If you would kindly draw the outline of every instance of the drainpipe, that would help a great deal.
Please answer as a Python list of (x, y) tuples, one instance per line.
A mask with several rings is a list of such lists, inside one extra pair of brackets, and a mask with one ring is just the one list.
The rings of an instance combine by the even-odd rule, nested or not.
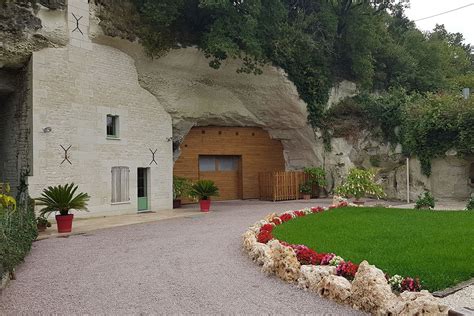
[(409, 157), (407, 157), (406, 160), (406, 177), (407, 195), (407, 204), (411, 203), (410, 202), (410, 187), (409, 170)]

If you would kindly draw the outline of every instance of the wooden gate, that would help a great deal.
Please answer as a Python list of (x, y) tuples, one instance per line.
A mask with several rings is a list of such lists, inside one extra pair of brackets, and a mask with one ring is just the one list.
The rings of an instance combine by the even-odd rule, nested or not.
[(300, 195), (299, 188), (300, 190), (300, 184), (304, 183), (307, 179), (307, 175), (300, 171), (279, 171), (277, 172), (265, 172), (259, 173), (259, 178), (260, 200), (278, 201), (299, 199)]

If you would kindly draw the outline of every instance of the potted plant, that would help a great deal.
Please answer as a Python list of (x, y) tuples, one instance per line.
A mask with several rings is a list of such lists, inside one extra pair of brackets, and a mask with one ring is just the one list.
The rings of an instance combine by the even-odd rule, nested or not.
[(181, 198), (187, 195), (190, 189), (190, 182), (187, 178), (175, 176), (173, 178), (173, 208), (180, 208), (181, 206)]
[(373, 171), (354, 168), (349, 171), (349, 174), (344, 184), (336, 188), (335, 192), (347, 198), (354, 198), (353, 204), (363, 205), (366, 202), (360, 199), (368, 195), (378, 198), (385, 196), (382, 186), (374, 182), (375, 174)]
[(425, 191), (423, 195), (419, 195), (415, 205), (416, 210), (417, 209), (433, 209), (435, 205), (435, 201), (433, 196), (429, 191)]
[(300, 193), (302, 193), (304, 201), (305, 200), (310, 200), (313, 187), (312, 189), (312, 184), (310, 181), (306, 181), (300, 185)]
[(192, 198), (198, 199), (200, 204), (200, 208), (202, 212), (208, 212), (210, 208), (211, 201), (210, 197), (219, 195), (219, 191), (217, 187), (213, 181), (209, 180), (198, 180), (196, 183), (192, 184), (189, 193)]
[(69, 214), (70, 210), (87, 210), (87, 203), (90, 197), (87, 193), (76, 193), (78, 186), (73, 183), (64, 185), (51, 186), (43, 190), (41, 197), (36, 199), (37, 205), (46, 206), (40, 210), (40, 216), (46, 217), (44, 216), (54, 212), (60, 212), (56, 216), (57, 225), (59, 233), (64, 233), (71, 232), (74, 214)]
[(325, 170), (321, 167), (306, 167), (305, 169), (304, 167), (304, 172), (308, 177), (308, 181), (311, 187), (311, 192), (308, 193), (311, 195), (314, 193), (316, 197), (320, 197), (320, 189), (326, 185), (326, 175)]
[(37, 219), (37, 226), (38, 232), (42, 232), (46, 230), (49, 227), (51, 227), (51, 224), (47, 218), (43, 216), (38, 216)]

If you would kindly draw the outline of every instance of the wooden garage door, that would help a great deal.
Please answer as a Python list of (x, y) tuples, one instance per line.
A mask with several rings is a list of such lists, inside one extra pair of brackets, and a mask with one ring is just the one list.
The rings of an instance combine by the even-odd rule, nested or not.
[(220, 196), (212, 199), (219, 200), (226, 200), (241, 199), (242, 197), (241, 182), (241, 157), (239, 156), (219, 155), (221, 156), (213, 155), (199, 155), (199, 179), (206, 179), (214, 181), (220, 192)]

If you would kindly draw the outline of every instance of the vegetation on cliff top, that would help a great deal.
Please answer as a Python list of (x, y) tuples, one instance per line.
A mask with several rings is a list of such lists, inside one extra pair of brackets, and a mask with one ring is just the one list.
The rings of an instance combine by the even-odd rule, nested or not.
[[(258, 74), (262, 72), (262, 66), (269, 63), (283, 68), (297, 88), (300, 96), (308, 105), (309, 123), (320, 130), (330, 150), (330, 136), (355, 119), (351, 112), (357, 110), (362, 121), (381, 127), (384, 140), (402, 144), (406, 155), (416, 155), (421, 159), (424, 173), (430, 175), (430, 161), (454, 146), (462, 154), (474, 154), (472, 139), (468, 136), (474, 133), (470, 118), (473, 111), (473, 102), (464, 102), (457, 95), (462, 87), (474, 87), (474, 56), (460, 33), (450, 33), (440, 24), (431, 32), (423, 33), (403, 14), (409, 0), (374, 0), (368, 1), (342, 0), (132, 0), (141, 24), (137, 32), (144, 45), (152, 55), (160, 55), (173, 48), (197, 45), (210, 60), (210, 67), (218, 68), (226, 58), (236, 58), (243, 61), (237, 72)], [(357, 82), (361, 95), (345, 102), (334, 109), (325, 110), (329, 89), (342, 78)], [(377, 90), (379, 95), (372, 95)]]

